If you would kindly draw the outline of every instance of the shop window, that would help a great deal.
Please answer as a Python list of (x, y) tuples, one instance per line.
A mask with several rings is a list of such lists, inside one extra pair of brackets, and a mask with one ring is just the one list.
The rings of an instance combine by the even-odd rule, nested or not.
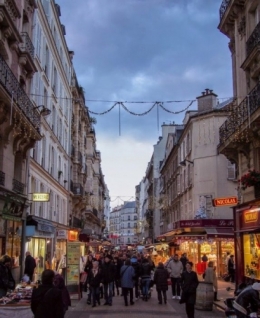
[(6, 249), (6, 254), (10, 256), (12, 259), (12, 267), (16, 267), (20, 265), (21, 245), (21, 240), (22, 224), (21, 222), (13, 221), (7, 221), (7, 228)]
[(31, 238), (31, 241), (29, 242), (28, 243), (27, 249), (35, 259), (36, 263), (36, 272), (38, 277), (34, 278), (37, 279), (35, 280), (40, 279), (42, 273), (44, 269), (44, 264), (46, 252), (46, 241), (45, 239), (37, 238)]
[(244, 255), (244, 272), (245, 276), (257, 279), (260, 279), (260, 249), (260, 233), (257, 233), (253, 234), (245, 234), (243, 235)]

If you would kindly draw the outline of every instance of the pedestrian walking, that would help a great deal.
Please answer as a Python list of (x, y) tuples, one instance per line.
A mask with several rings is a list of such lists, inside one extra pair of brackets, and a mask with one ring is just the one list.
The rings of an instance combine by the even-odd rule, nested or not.
[(53, 285), (53, 282), (55, 274), (53, 270), (48, 269), (43, 271), (41, 278), (42, 284), (38, 288), (34, 288), (32, 293), (31, 304), (31, 309), (34, 315), (34, 318), (64, 318), (64, 310), (61, 290), (60, 290)]
[(183, 271), (183, 267), (182, 263), (179, 259), (178, 254), (175, 254), (168, 263), (167, 265), (167, 269), (170, 275), (172, 288), (172, 299), (178, 299), (182, 298), (180, 296), (181, 287), (180, 289), (180, 278)]
[(180, 304), (185, 303), (186, 305), (185, 310), (186, 308), (186, 313), (188, 318), (194, 318), (194, 313), (195, 309), (194, 309), (196, 301), (196, 290), (198, 286), (199, 282), (198, 280), (197, 273), (193, 271), (192, 272), (193, 263), (191, 262), (187, 262), (186, 267), (186, 271), (183, 271), (182, 275), (181, 276), (181, 281), (182, 293), (180, 301)]
[(34, 258), (31, 255), (29, 251), (26, 252), (25, 265), (24, 274), (28, 275), (30, 279), (31, 283), (33, 281), (33, 277), (36, 266), (36, 262)]
[(61, 290), (62, 294), (63, 308), (64, 314), (65, 316), (66, 310), (67, 312), (69, 306), (71, 306), (71, 301), (69, 293), (66, 286), (65, 287), (65, 282), (63, 276), (59, 274), (56, 274), (54, 278), (53, 285), (56, 287), (60, 290)]
[(92, 307), (96, 307), (96, 303), (98, 303), (99, 306), (100, 304), (100, 286), (102, 279), (102, 272), (100, 268), (99, 267), (99, 262), (94, 260), (92, 269), (89, 272), (88, 278), (87, 280), (91, 291), (92, 299)]
[(162, 295), (164, 300), (165, 305), (167, 303), (167, 299), (166, 292), (168, 289), (168, 278), (169, 274), (167, 270), (164, 266), (162, 262), (160, 262), (158, 263), (158, 267), (155, 271), (154, 276), (154, 283), (155, 283), (158, 296), (158, 303), (161, 304), (162, 304)]
[(133, 255), (131, 259), (130, 260), (135, 272), (134, 283), (135, 293), (135, 295), (136, 301), (139, 297), (139, 279), (141, 270), (141, 266), (140, 263), (139, 263), (136, 255)]
[(220, 301), (217, 298), (218, 286), (217, 282), (216, 267), (213, 266), (213, 261), (209, 261), (208, 263), (208, 267), (205, 272), (204, 281), (213, 284), (214, 294), (214, 301)]
[(230, 257), (228, 261), (228, 273), (230, 277), (230, 280), (233, 284), (235, 281), (235, 268), (234, 255), (230, 255)]
[(115, 277), (115, 267), (113, 263), (112, 262), (112, 258), (110, 255), (106, 255), (104, 259), (104, 262), (102, 268), (101, 267), (103, 277), (104, 295), (105, 301), (104, 305), (107, 305), (112, 306), (112, 305), (113, 285)]
[(141, 282), (142, 288), (143, 300), (147, 301), (151, 282), (151, 272), (153, 268), (153, 267), (145, 257), (142, 262), (141, 270), (140, 275), (141, 273)]
[(130, 304), (132, 305), (134, 304), (133, 297), (133, 289), (134, 285), (135, 271), (129, 259), (128, 258), (125, 262), (125, 265), (122, 266), (120, 271), (121, 281), (122, 292), (124, 297), (125, 306), (128, 306), (128, 292), (130, 295)]
[(187, 270), (186, 269), (186, 265), (189, 260), (187, 256), (187, 253), (183, 253), (180, 258), (180, 260), (182, 263), (183, 267), (183, 271)]

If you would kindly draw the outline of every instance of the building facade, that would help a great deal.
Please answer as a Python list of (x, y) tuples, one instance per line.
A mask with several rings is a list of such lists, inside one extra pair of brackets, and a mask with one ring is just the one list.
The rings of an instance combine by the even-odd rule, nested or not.
[[(219, 153), (223, 154), (237, 166), (237, 174), (238, 180), (251, 170), (260, 171), (260, 142), (259, 133), (260, 103), (260, 49), (260, 2), (256, 0), (247, 1), (233, 0), (231, 1), (222, 1), (220, 9), (220, 22), (218, 27), (220, 31), (230, 39), (229, 46), (231, 52), (232, 66), (234, 100), (228, 117), (219, 130), (220, 138), (218, 148)], [(237, 185), (240, 197), (240, 204), (234, 210), (234, 215), (236, 230), (238, 234), (236, 236), (236, 263), (238, 267), (236, 271), (237, 279), (237, 283), (249, 278), (260, 279), (258, 267), (260, 256), (258, 241), (259, 231), (256, 226), (259, 212), (259, 193), (256, 186), (246, 187), (239, 181)], [(251, 223), (248, 217), (252, 216)], [(247, 228), (247, 233), (243, 234)]]
[(112, 209), (109, 216), (109, 231), (108, 229), (109, 234), (109, 238), (113, 246), (117, 246), (120, 245), (120, 217), (122, 206), (123, 205), (121, 205)]
[(225, 156), (217, 153), (217, 146), (219, 142), (218, 130), (220, 126), (227, 118), (227, 113), (225, 109), (228, 103), (217, 104), (217, 95), (211, 90), (206, 89), (197, 99), (198, 103), (198, 111), (187, 111), (183, 123), (173, 135), (169, 133), (165, 159), (161, 167), (160, 207), (161, 213), (161, 239), (171, 241), (172, 252), (179, 249), (188, 254), (190, 259), (198, 266), (201, 261), (201, 255), (206, 254), (217, 266), (219, 274), (223, 274), (226, 269), (224, 260), (227, 251), (234, 252), (233, 225), (233, 218), (232, 211), (229, 206), (221, 207), (214, 207), (212, 201), (216, 198), (236, 196), (237, 192), (235, 165), (231, 164)]
[(120, 244), (123, 245), (133, 245), (138, 243), (137, 230), (137, 224), (138, 220), (137, 216), (136, 203), (135, 201), (131, 201), (127, 202), (124, 202), (124, 203), (120, 210)]
[(30, 206), (29, 199), (28, 177), (29, 171), (29, 152), (34, 146), (37, 141), (41, 140), (41, 115), (37, 104), (33, 103), (30, 98), (30, 90), (32, 78), (37, 70), (35, 60), (35, 49), (32, 42), (33, 24), (33, 16), (36, 9), (36, 5), (34, 1), (17, 1), (9, 0), (0, 3), (1, 20), (0, 25), (1, 36), (0, 45), (0, 98), (1, 102), (0, 107), (1, 111), (0, 120), (0, 255), (7, 254), (11, 256), (12, 260), (12, 269), (15, 279), (19, 278), (22, 272), (22, 265), (24, 262), (24, 248), (25, 236), (24, 228), (26, 213), (26, 209)]

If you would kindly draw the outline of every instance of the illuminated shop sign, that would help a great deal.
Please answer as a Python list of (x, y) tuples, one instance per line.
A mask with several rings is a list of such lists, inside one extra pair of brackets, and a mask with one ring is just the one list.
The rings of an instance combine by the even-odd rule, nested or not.
[(257, 210), (245, 210), (244, 213), (244, 223), (254, 223), (258, 221), (259, 209), (255, 209)]
[(212, 203), (214, 207), (220, 207), (225, 206), (236, 205), (238, 202), (238, 198), (234, 196), (235, 197), (232, 197), (216, 198), (212, 200)]
[(32, 201), (33, 200), (35, 202), (48, 202), (50, 198), (49, 195), (49, 193), (33, 193)]

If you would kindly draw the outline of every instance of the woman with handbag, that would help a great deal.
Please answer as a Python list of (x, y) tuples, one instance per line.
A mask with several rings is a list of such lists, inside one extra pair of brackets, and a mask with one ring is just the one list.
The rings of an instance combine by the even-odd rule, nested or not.
[(4, 297), (7, 293), (8, 289), (13, 290), (15, 287), (15, 281), (12, 275), (11, 270), (11, 257), (10, 257), (7, 255), (3, 255), (0, 259), (0, 298)]

